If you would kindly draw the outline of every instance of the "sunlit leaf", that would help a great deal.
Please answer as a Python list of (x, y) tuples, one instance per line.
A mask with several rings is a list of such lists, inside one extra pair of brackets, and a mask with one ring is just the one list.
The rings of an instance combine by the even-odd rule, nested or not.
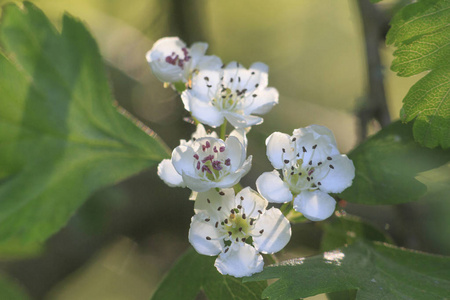
[(266, 267), (262, 272), (252, 276), (247, 280), (256, 280), (279, 279), (264, 290), (262, 296), (274, 300), (287, 300), (313, 296), (321, 293), (348, 290), (357, 290), (356, 299), (421, 299), (425, 300), (444, 299), (450, 295), (450, 257), (437, 256), (399, 248), (386, 244), (356, 242), (358, 243), (316, 256), (289, 260), (276, 265)]
[(224, 276), (219, 273), (214, 266), (215, 257), (211, 257), (198, 254), (195, 250), (191, 249), (184, 254), (169, 272), (161, 283), (151, 299), (154, 300), (164, 300), (168, 299), (187, 300), (195, 299), (200, 290), (203, 290), (208, 298), (212, 300), (227, 300), (231, 299), (240, 300), (244, 300), (261, 299), (261, 293), (267, 285), (265, 281), (250, 283), (242, 283), (242, 279), (237, 278), (230, 276)]
[(390, 68), (400, 76), (411, 76), (426, 71), (431, 71), (414, 85), (403, 100), (404, 105), (401, 112), (402, 120), (408, 122), (414, 120), (414, 138), (422, 144), (431, 148), (439, 146), (446, 148), (450, 148), (450, 0), (422, 0), (405, 7), (396, 14), (391, 23), (391, 28), (387, 36), (387, 44), (393, 44), (398, 47), (394, 54), (395, 58)]
[(428, 191), (426, 186), (414, 178), (421, 172), (441, 166), (450, 161), (450, 150), (430, 149), (421, 146), (413, 140), (412, 125), (395, 122), (379, 132), (360, 145), (349, 154), (355, 165), (356, 173), (352, 186), (345, 190), (340, 196), (350, 202), (366, 204), (396, 204), (417, 200)]
[(148, 128), (140, 128), (117, 110), (114, 106), (101, 58), (95, 41), (82, 23), (69, 15), (64, 15), (61, 32), (57, 31), (42, 12), (31, 3), (25, 2), (23, 9), (11, 3), (3, 7), (0, 28), (0, 41), (3, 52), (0, 56), (0, 231), (0, 244), (12, 242), (31, 243), (44, 240), (63, 226), (81, 204), (97, 189), (110, 185), (153, 165), (167, 156), (167, 149)]

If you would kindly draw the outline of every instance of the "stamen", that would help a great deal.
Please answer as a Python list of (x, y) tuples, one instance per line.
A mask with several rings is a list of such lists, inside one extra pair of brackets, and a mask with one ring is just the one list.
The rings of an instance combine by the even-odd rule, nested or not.
[(330, 164), (329, 167), (332, 169), (334, 169), (334, 166)]
[(225, 219), (224, 222), (226, 224), (228, 224), (228, 219)]
[(241, 228), (240, 226), (239, 231), (242, 232), (242, 227)]
[(238, 209), (242, 209), (242, 206), (240, 205), (237, 206)]
[(211, 237), (208, 236), (207, 235), (206, 240), (211, 240)]
[(218, 220), (215, 224), (215, 228), (218, 228), (219, 221), (218, 223)]
[(327, 160), (332, 160), (332, 158), (331, 157), (327, 157)]
[(240, 200), (244, 200), (244, 197), (242, 196), (241, 195)]
[(316, 183), (320, 186), (321, 184), (321, 182)]
[(208, 218), (204, 220), (207, 222), (209, 222), (211, 220)]
[(302, 149), (305, 154), (307, 151), (305, 147), (303, 146), (302, 145)]
[(229, 250), (229, 248), (226, 248), (224, 251), (224, 253), (227, 253)]
[(259, 212), (257, 213), (262, 214), (262, 211), (260, 210), (257, 211)]
[(285, 148), (282, 148), (282, 152), (285, 153)]
[(255, 83), (255, 88), (258, 88), (259, 87), (259, 83), (257, 83), (256, 85)]
[(205, 82), (206, 81), (209, 81), (209, 78), (208, 77), (204, 77)]
[(295, 142), (296, 141), (296, 137), (293, 137), (292, 140), (292, 142)]
[(220, 205), (217, 209), (217, 211), (220, 211), (222, 207)]
[(207, 198), (207, 203), (210, 204), (211, 203), (209, 198)]
[(199, 158), (198, 154), (194, 154), (193, 157), (198, 160)]
[(287, 164), (289, 163), (289, 160), (284, 160), (284, 163)]
[(221, 146), (219, 149), (220, 152), (224, 152), (225, 150), (225, 146)]
[(230, 166), (231, 162), (230, 158), (227, 158), (225, 161), (225, 165), (228, 166)]
[(316, 149), (317, 145), (317, 144), (313, 146), (312, 145), (312, 149)]
[(265, 229), (263, 229), (258, 232), (261, 234), (263, 234), (264, 230)]
[(242, 219), (246, 219), (246, 214), (242, 214)]
[(244, 242), (246, 241), (246, 238), (242, 238), (241, 241)]
[(221, 192), (220, 190), (219, 195), (224, 196), (225, 194), (222, 190)]
[(307, 164), (312, 165), (312, 161), (308, 161), (310, 162)]

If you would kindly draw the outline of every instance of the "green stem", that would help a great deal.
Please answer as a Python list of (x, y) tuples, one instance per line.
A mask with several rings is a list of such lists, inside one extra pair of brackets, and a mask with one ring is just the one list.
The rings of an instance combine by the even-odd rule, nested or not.
[(225, 140), (226, 131), (227, 125), (227, 121), (228, 120), (224, 119), (224, 123), (221, 125), (220, 132), (220, 138), (223, 140)]

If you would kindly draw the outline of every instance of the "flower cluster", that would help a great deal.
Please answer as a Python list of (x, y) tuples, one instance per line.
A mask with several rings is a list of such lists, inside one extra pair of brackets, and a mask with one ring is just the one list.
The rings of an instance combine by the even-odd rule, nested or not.
[[(351, 185), (354, 175), (353, 163), (346, 156), (339, 153), (333, 134), (323, 126), (313, 125), (295, 130), (292, 136), (276, 132), (266, 139), (267, 155), (274, 168), (281, 170), (282, 178), (277, 170), (264, 173), (256, 180), (257, 192), (248, 187), (242, 189), (239, 182), (251, 169), (252, 155), (247, 156), (247, 135), (251, 126), (261, 124), (264, 120), (259, 116), (268, 112), (279, 102), (277, 89), (268, 86), (268, 66), (259, 62), (252, 64), (248, 70), (235, 61), (223, 66), (219, 57), (205, 55), (207, 43), (195, 43), (189, 48), (179, 38), (171, 37), (158, 40), (146, 56), (152, 70), (156, 77), (179, 92), (185, 108), (199, 124), (189, 141), (181, 140), (179, 145), (173, 150), (171, 159), (165, 159), (158, 165), (158, 175), (170, 187), (186, 187), (192, 190), (191, 200), (195, 200), (194, 211), (189, 232), (189, 241), (199, 254), (218, 256), (214, 264), (219, 272), (237, 277), (249, 276), (262, 270), (264, 263), (261, 254), (272, 254), (284, 248), (290, 240), (291, 234), (290, 222), (277, 207), (266, 208), (269, 203), (284, 203), (293, 201), (292, 207), (312, 221), (327, 219), (334, 212), (336, 201), (327, 193), (338, 193)], [(221, 126), (220, 135), (206, 130), (202, 123), (214, 128)], [(227, 124), (231, 124), (235, 128), (226, 136)]]

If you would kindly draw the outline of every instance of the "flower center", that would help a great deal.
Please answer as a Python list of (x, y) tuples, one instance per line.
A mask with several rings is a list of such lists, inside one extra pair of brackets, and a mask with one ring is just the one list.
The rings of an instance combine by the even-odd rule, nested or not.
[(166, 56), (165, 59), (166, 62), (170, 64), (175, 66), (178, 65), (181, 69), (185, 69), (184, 68), (185, 63), (189, 62), (191, 58), (191, 56), (189, 56), (189, 52), (188, 52), (187, 48), (182, 48), (183, 53), (184, 57), (182, 58), (177, 54), (174, 52), (172, 52), (170, 56)]
[[(290, 189), (293, 194), (298, 194), (305, 190), (313, 191), (319, 189), (321, 184), (321, 180), (327, 177), (330, 172), (335, 167), (330, 163), (332, 158), (328, 156), (325, 163), (320, 161), (313, 164), (314, 155), (317, 148), (317, 143), (309, 151), (312, 151), (307, 164), (304, 164), (305, 155), (308, 151), (307, 147), (302, 146), (300, 151), (296, 153), (296, 159), (284, 159), (285, 149), (282, 149), (283, 153), (283, 160), (285, 164), (283, 168), (283, 180), (288, 184)], [(296, 138), (293, 138), (292, 142), (295, 142)], [(327, 170), (324, 172), (325, 167), (328, 166)]]
[(227, 148), (223, 145), (218, 145), (212, 146), (210, 142), (206, 140), (206, 143), (202, 144), (198, 152), (194, 154), (195, 162), (195, 168), (199, 176), (209, 180), (210, 181), (217, 181), (223, 176), (229, 173), (231, 162), (230, 158), (226, 157), (224, 153)]

